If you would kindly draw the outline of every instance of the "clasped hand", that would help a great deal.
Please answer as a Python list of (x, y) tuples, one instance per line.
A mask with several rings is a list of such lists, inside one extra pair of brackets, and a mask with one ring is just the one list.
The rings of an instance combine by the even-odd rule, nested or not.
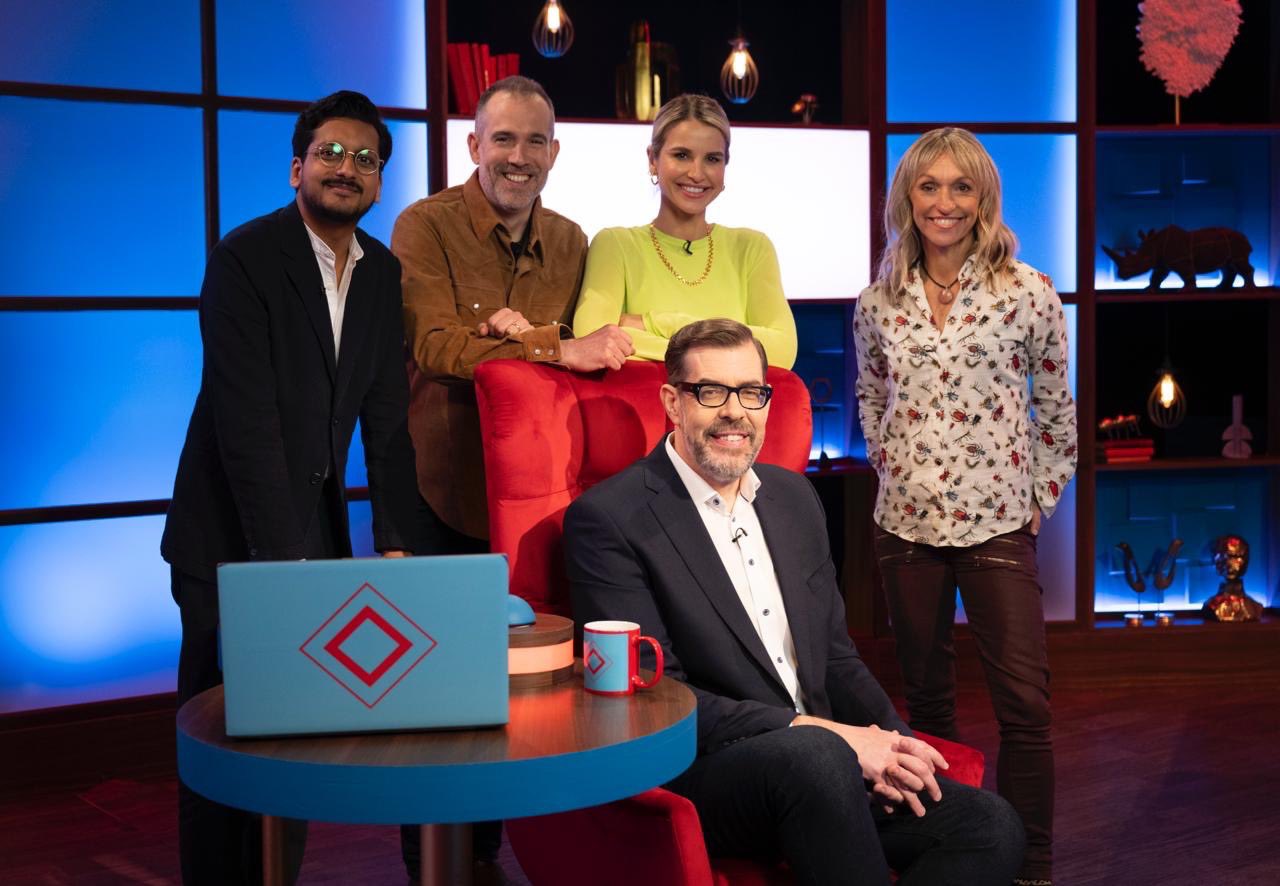
[(871, 794), (890, 812), (905, 805), (918, 818), (926, 813), (920, 797), (924, 793), (936, 802), (941, 799), (941, 791), (935, 776), (936, 771), (950, 766), (939, 752), (921, 740), (881, 729), (877, 726), (855, 727), (816, 717), (800, 716), (791, 724), (821, 726), (835, 732), (842, 737), (857, 754), (864, 779), (871, 784)]

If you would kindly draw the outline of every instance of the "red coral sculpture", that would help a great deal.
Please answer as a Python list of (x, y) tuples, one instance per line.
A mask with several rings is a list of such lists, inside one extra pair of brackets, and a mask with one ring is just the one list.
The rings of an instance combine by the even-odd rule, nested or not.
[(1167, 93), (1184, 98), (1208, 85), (1220, 67), (1240, 28), (1242, 11), (1238, 0), (1146, 0), (1138, 5), (1141, 15), (1137, 29), (1142, 46), (1141, 60), (1146, 68), (1165, 82)]

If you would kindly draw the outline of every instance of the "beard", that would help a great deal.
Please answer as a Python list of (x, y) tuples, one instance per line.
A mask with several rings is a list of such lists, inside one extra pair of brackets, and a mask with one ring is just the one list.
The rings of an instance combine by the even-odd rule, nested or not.
[(346, 178), (331, 177), (321, 181), (318, 193), (313, 194), (306, 188), (301, 190), (303, 200), (314, 217), (338, 224), (346, 224), (358, 222), (372, 207), (372, 202), (362, 206), (359, 198), (354, 204), (347, 206), (328, 205), (324, 200), (325, 188), (333, 184), (341, 183), (353, 187), (357, 193), (357, 197), (364, 197), (364, 186), (361, 182)]
[[(763, 443), (763, 432), (759, 432), (748, 422), (733, 422), (724, 421), (714, 423), (695, 436), (685, 432), (685, 440), (699, 468), (720, 483), (730, 483), (742, 477), (751, 469)], [(725, 453), (716, 451), (710, 439), (714, 434), (739, 433), (747, 437), (748, 447), (739, 453)]]

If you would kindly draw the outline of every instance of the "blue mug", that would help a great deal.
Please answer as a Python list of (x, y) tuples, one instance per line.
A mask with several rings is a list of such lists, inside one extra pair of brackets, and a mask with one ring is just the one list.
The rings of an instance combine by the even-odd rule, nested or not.
[[(584, 625), (583, 662), (584, 684), (587, 691), (595, 694), (616, 696), (633, 694), (635, 690), (652, 688), (663, 676), (663, 653), (660, 645), (653, 637), (641, 636), (638, 623), (623, 621), (595, 621)], [(656, 659), (655, 674), (651, 680), (645, 681), (639, 676), (638, 659), (638, 645), (646, 641), (653, 649)]]

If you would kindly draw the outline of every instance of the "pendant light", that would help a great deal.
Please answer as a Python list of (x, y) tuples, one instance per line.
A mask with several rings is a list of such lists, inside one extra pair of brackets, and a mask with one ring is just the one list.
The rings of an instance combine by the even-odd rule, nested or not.
[(759, 74), (758, 69), (748, 50), (749, 42), (740, 35), (729, 42), (732, 49), (721, 70), (720, 83), (723, 93), (729, 101), (735, 104), (746, 104), (755, 94), (759, 84)]
[(567, 53), (573, 43), (574, 29), (571, 21), (557, 0), (547, 0), (534, 24), (532, 35), (532, 41), (535, 48), (542, 56), (549, 58), (558, 58)]
[(1168, 355), (1169, 349), (1169, 323), (1168, 310), (1166, 307), (1164, 318), (1165, 361), (1160, 371), (1159, 379), (1149, 395), (1147, 403), (1147, 413), (1154, 425), (1163, 429), (1170, 429), (1179, 425), (1186, 417), (1186, 396), (1174, 376)]

